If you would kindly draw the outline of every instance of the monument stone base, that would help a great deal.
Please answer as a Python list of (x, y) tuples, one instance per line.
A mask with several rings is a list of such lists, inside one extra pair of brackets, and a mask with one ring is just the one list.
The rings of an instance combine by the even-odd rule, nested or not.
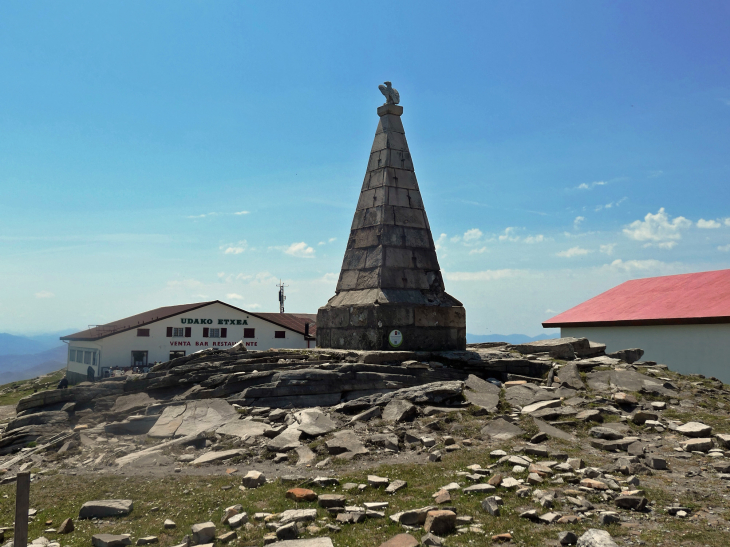
[(317, 316), (317, 347), (326, 348), (368, 350), (414, 350), (418, 351), (451, 350), (464, 350), (466, 346), (466, 314), (463, 306), (436, 306), (410, 305), (402, 303), (394, 304), (376, 304), (332, 306), (328, 305), (319, 309)]

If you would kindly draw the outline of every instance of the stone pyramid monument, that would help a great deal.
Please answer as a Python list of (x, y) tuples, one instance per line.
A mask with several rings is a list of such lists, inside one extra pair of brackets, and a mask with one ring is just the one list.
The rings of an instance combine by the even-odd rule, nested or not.
[(356, 209), (335, 295), (317, 313), (317, 347), (371, 350), (445, 350), (464, 349), (466, 345), (465, 309), (459, 301), (446, 293), (433, 239), (416, 178), (401, 119), (403, 107), (398, 105), (399, 93), (387, 82), (379, 87), (388, 101), (377, 109), (379, 120), (362, 189)]

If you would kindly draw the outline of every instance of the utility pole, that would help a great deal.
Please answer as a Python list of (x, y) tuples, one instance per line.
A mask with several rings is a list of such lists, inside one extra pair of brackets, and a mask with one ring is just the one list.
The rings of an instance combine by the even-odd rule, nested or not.
[(284, 293), (284, 288), (288, 286), (288, 285), (283, 284), (280, 279), (280, 283), (276, 286), (279, 287), (279, 297), (280, 309), (280, 313), (285, 313), (284, 304), (286, 297)]

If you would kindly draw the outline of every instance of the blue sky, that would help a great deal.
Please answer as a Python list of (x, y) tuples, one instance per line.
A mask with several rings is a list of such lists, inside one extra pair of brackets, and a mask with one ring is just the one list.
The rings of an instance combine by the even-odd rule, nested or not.
[(727, 2), (603, 2), (113, 2), (5, 3), (0, 8), (0, 332), (31, 333), (103, 323), (159, 306), (219, 298), (252, 311), (277, 311), (277, 279), (288, 283), (287, 311), (315, 312), (333, 293), (382, 101), (377, 85), (389, 79), (401, 93), (403, 120), (448, 291), (466, 304), (469, 333), (539, 333), (544, 320), (627, 279), (730, 267), (730, 76)]

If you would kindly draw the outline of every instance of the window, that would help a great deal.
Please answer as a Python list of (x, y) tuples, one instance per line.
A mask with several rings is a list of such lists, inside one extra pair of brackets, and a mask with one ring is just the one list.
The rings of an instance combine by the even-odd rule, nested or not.
[(275, 338), (285, 338), (285, 331), (275, 331)]
[(220, 329), (218, 328), (210, 328), (209, 331), (208, 337), (211, 338), (220, 338)]
[(91, 353), (93, 353), (89, 351), (85, 351), (84, 354), (84, 364), (91, 364)]
[(170, 351), (169, 356), (169, 360), (172, 360), (180, 357), (184, 357), (186, 353), (185, 351)]
[(69, 352), (69, 362), (75, 362), (76, 358), (76, 350), (72, 349)]
[(85, 353), (81, 350), (77, 350), (76, 353), (76, 362), (79, 363), (83, 363), (83, 353)]
[(253, 328), (244, 328), (243, 337), (244, 338), (255, 338), (255, 329)]
[(149, 337), (150, 335), (150, 329), (143, 329), (139, 328), (141, 329), (137, 329), (137, 336), (140, 337)]
[(132, 367), (147, 367), (147, 359), (148, 351), (131, 351), (132, 361)]
[(184, 337), (184, 328), (174, 328), (173, 331), (173, 337)]

